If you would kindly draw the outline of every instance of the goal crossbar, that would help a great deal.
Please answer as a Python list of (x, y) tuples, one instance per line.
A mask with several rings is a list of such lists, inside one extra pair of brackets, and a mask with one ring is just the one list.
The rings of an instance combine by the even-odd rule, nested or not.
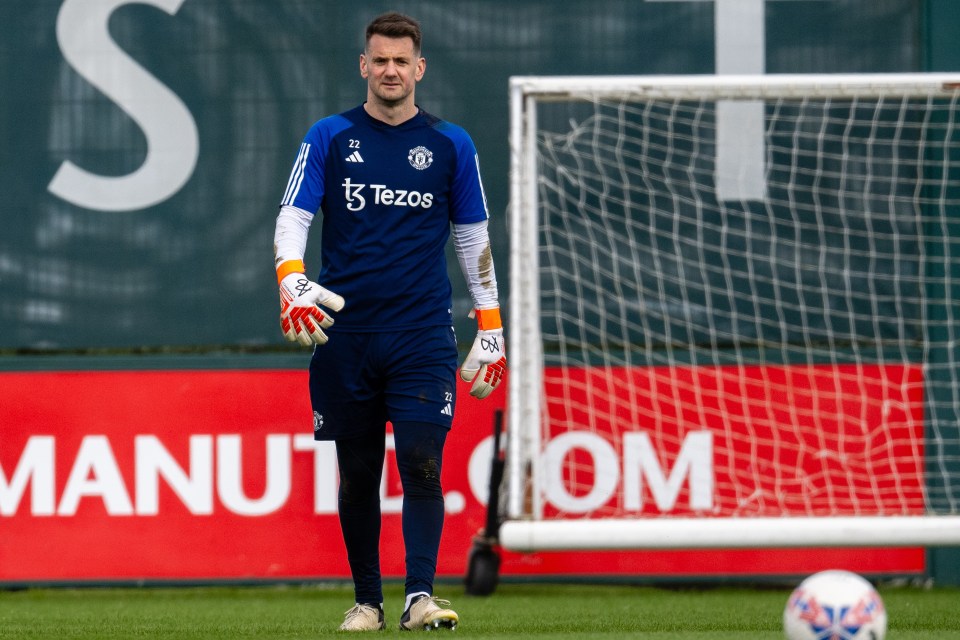
[(888, 95), (925, 95), (935, 92), (951, 93), (960, 87), (960, 73), (877, 73), (873, 74), (837, 74), (821, 75), (799, 74), (735, 75), (631, 76), (515, 76), (510, 79), (511, 90), (518, 95), (532, 96), (541, 101), (564, 100), (602, 95), (610, 99), (628, 96), (634, 100), (667, 98), (672, 99), (760, 99), (782, 97), (810, 98), (823, 97), (874, 97)]

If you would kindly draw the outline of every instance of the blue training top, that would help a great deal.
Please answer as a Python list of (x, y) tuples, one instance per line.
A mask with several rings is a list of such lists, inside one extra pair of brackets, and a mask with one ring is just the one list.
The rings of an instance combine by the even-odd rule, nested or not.
[(420, 110), (414, 118), (393, 127), (368, 115), (362, 106), (315, 122), (305, 136), (281, 202), (314, 213), (323, 211), (321, 248), (323, 264), (317, 282), (346, 299), (344, 309), (334, 315), (335, 324), (330, 331), (364, 332), (415, 328), (452, 324), (451, 288), (444, 251), (452, 224), (478, 223), (488, 218), (475, 146), (465, 130)]

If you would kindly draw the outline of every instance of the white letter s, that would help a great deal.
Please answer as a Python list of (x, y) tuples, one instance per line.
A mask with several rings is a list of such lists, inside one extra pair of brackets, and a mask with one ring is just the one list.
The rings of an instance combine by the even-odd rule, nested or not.
[(78, 73), (120, 107), (144, 132), (147, 143), (147, 156), (142, 166), (126, 176), (100, 176), (81, 169), (68, 160), (63, 162), (48, 187), (52, 193), (73, 204), (95, 210), (126, 211), (145, 208), (163, 201), (175, 194), (188, 181), (194, 170), (199, 154), (199, 139), (195, 122), (184, 104), (177, 96), (119, 48), (110, 36), (108, 26), (110, 15), (120, 6), (136, 3), (152, 5), (174, 15), (185, 0), (65, 0), (57, 18), (57, 37), (65, 59)]

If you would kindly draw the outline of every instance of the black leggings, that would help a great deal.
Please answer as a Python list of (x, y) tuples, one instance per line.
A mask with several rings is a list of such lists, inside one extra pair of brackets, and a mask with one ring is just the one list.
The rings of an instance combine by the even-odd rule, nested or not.
[[(405, 593), (432, 592), (444, 515), (444, 504), (440, 480), (443, 447), (448, 430), (444, 426), (428, 423), (405, 422), (393, 424), (397, 464), (403, 490), (402, 527), (406, 566)], [(339, 497), (340, 522), (355, 588), (356, 603), (383, 603), (379, 550), (381, 522), (380, 499), (380, 485), (385, 453), (385, 442), (382, 433), (354, 439), (336, 440), (340, 478)]]

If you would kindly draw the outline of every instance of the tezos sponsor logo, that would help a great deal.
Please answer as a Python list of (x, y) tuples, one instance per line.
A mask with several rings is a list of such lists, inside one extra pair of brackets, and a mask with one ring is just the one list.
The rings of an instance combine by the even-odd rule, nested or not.
[(349, 211), (356, 212), (362, 211), (366, 207), (367, 199), (372, 196), (375, 205), (399, 206), (404, 207), (420, 207), (427, 209), (433, 205), (434, 197), (432, 193), (423, 193), (413, 190), (390, 188), (381, 184), (368, 184), (353, 183), (349, 177), (342, 184), (346, 206)]

